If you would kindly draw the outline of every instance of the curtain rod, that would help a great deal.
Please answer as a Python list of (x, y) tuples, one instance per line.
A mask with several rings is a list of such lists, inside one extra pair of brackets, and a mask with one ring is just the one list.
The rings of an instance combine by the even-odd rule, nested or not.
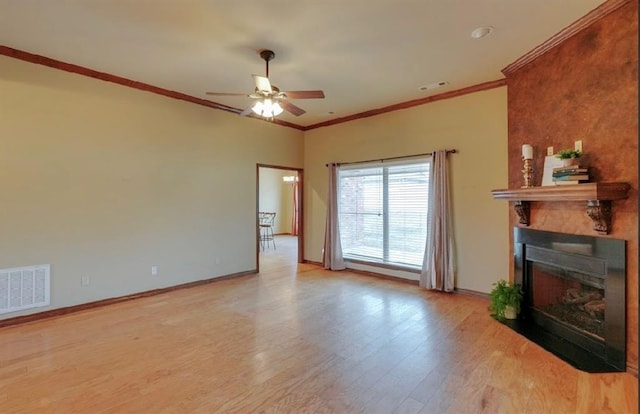
[[(345, 165), (351, 165), (355, 164), (368, 163), (378, 161), (382, 162), (387, 161), (401, 159), (418, 157), (423, 156), (429, 156), (433, 155), (433, 151), (428, 153), (410, 155), (394, 157), (379, 159), (368, 160), (352, 162), (344, 163), (334, 163), (338, 166)], [(446, 150), (446, 154), (453, 154), (458, 152), (455, 148), (450, 150)], [(326, 167), (330, 164), (325, 164)]]

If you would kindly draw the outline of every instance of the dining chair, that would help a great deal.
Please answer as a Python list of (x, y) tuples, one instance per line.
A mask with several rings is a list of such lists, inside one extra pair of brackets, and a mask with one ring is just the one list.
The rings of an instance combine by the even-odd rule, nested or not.
[(269, 247), (269, 243), (271, 242), (275, 251), (276, 247), (273, 230), (276, 214), (275, 212), (259, 212), (259, 237), (262, 250), (264, 251), (265, 247)]

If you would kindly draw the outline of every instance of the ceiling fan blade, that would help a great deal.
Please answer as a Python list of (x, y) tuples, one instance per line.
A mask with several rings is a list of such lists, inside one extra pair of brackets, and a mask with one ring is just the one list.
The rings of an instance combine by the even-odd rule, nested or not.
[(256, 87), (259, 91), (264, 91), (270, 93), (272, 93), (272, 88), (268, 78), (258, 75), (253, 75), (255, 81)]
[(285, 100), (280, 100), (279, 103), (282, 108), (296, 116), (299, 116), (305, 113), (306, 113), (306, 111), (299, 107)]
[(247, 96), (247, 94), (243, 93), (232, 93), (214, 92), (205, 92), (206, 95), (221, 96)]
[(244, 109), (239, 115), (242, 116), (246, 116), (252, 113), (252, 110), (253, 104)]
[(320, 99), (325, 98), (324, 92), (321, 90), (310, 90), (306, 91), (285, 91), (283, 92), (288, 99)]

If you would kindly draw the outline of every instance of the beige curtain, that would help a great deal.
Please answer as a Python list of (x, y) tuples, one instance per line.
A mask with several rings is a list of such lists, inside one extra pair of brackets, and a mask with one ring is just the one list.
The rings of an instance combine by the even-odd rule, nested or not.
[(453, 236), (451, 222), (451, 213), (446, 150), (434, 152), (431, 163), (429, 191), (429, 206), (426, 247), (420, 279), (420, 286), (427, 289), (434, 289), (449, 292), (454, 291), (454, 265)]
[(338, 215), (338, 184), (337, 176), (338, 170), (336, 164), (327, 164), (329, 179), (329, 183), (327, 199), (327, 211), (323, 260), (324, 269), (337, 270), (342, 270), (346, 268), (343, 258), (340, 237)]

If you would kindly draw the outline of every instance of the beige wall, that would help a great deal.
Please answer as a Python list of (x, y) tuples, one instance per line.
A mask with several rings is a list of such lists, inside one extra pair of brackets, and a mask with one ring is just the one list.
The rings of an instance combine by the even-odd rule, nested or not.
[[(65, 72), (4, 57), (0, 57), (0, 243), (0, 269), (37, 264), (51, 264), (52, 309), (223, 275), (254, 270), (256, 266), (255, 242), (256, 164), (287, 165), (300, 169), (303, 164), (303, 132)], [(91, 278), (90, 287), (80, 287), (83, 275)], [(151, 265), (158, 265), (159, 276), (151, 276)], [(4, 314), (6, 318), (31, 312)]]
[(305, 259), (321, 262), (325, 225), (327, 180), (325, 163), (330, 162), (348, 162), (424, 153), (439, 149), (457, 149), (460, 153), (450, 156), (451, 166), (453, 217), (457, 256), (457, 287), (482, 292), (489, 292), (494, 281), (501, 278), (508, 278), (508, 236), (508, 203), (492, 200), (491, 189), (507, 188), (507, 106), (506, 87), (499, 88), (440, 101), (408, 109), (305, 132)]
[(259, 170), (259, 211), (270, 212), (276, 212), (276, 216), (274, 226), (274, 234), (291, 233), (291, 224), (293, 209), (293, 194), (292, 185), (283, 181), (283, 176), (296, 176), (298, 172), (266, 167), (261, 167)]
[(292, 230), (293, 206), (293, 184), (289, 183), (285, 183), (281, 178), (285, 176), (298, 176), (297, 171), (284, 171), (280, 180), (282, 186), (281, 193), (281, 211), (277, 233), (282, 233), (291, 234)]
[[(506, 91), (500, 88), (303, 133), (299, 131), (13, 59), (0, 57), (0, 224), (0, 269), (51, 263), (52, 303), (49, 308), (6, 314), (2, 318), (79, 304), (213, 277), (255, 270), (256, 164), (283, 165), (305, 169), (305, 259), (320, 262), (324, 232), (326, 181), (326, 161), (344, 162), (405, 155), (455, 147), (461, 152), (451, 157), (459, 288), (488, 292), (492, 282), (508, 274), (508, 204), (494, 201), (489, 190), (506, 186)], [(91, 285), (81, 288), (81, 278), (89, 276)], [(151, 276), (151, 265), (158, 266), (159, 275)]]

